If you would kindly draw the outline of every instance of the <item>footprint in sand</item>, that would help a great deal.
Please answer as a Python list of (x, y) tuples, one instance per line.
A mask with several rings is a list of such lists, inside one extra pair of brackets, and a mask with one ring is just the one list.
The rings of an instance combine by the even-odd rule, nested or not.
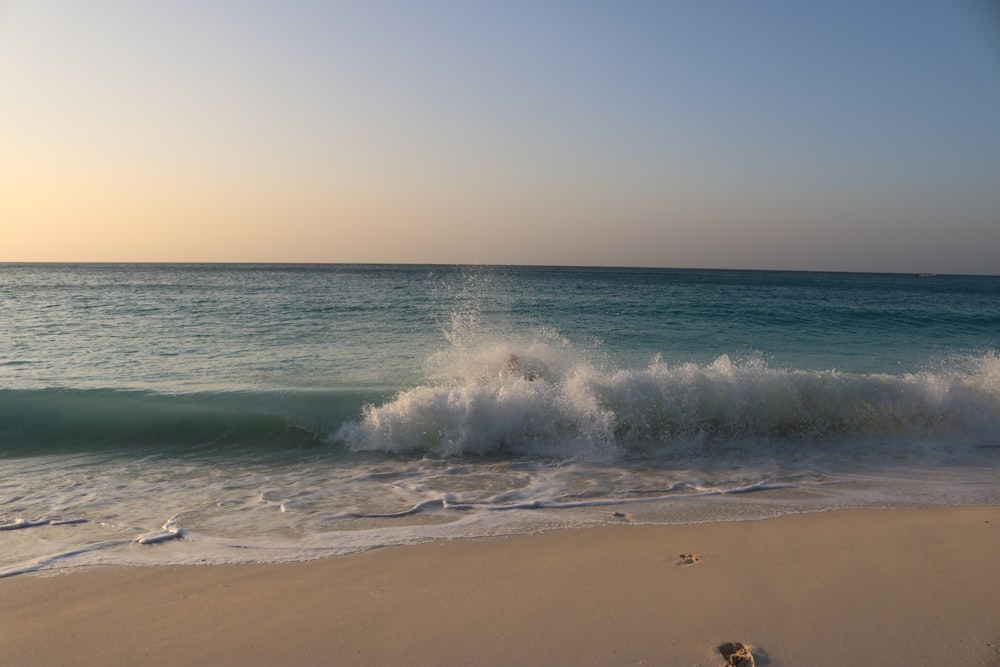
[(693, 553), (683, 553), (679, 555), (681, 560), (677, 565), (692, 565), (700, 561), (702, 557), (697, 554)]
[(747, 646), (740, 642), (733, 642), (720, 645), (718, 649), (726, 661), (723, 667), (755, 667), (755, 661), (754, 657)]

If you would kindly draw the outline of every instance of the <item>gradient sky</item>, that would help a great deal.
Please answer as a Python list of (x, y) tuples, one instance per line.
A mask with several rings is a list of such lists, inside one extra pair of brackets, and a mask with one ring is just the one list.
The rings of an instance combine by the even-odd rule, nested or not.
[(1000, 5), (993, 0), (552, 2), (541, 0), (427, 0), (315, 2), (0, 1), (0, 261), (266, 261), (550, 264), (841, 270), (1000, 274)]

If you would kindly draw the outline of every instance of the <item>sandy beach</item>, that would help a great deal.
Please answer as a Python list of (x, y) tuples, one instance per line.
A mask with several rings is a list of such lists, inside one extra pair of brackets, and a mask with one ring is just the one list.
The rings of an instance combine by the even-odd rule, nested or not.
[(0, 654), (8, 665), (723, 665), (720, 644), (743, 641), (761, 665), (1000, 665), (1000, 506), (925, 510), (841, 511), (757, 521), (674, 526), (621, 525), (496, 539), (427, 543), (326, 560), (275, 565), (85, 568), (52, 575), (21, 575), (0, 581)]

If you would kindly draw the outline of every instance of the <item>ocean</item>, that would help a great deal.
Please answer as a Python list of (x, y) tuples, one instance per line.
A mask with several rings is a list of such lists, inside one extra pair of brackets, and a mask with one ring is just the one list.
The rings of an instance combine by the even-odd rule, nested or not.
[(922, 507), (1000, 503), (1000, 277), (612, 268), (359, 265), (1, 264), (0, 274), (0, 576), (96, 564), (205, 564), (302, 560), (427, 540), (496, 536), (611, 523), (681, 523), (747, 520), (852, 507)]

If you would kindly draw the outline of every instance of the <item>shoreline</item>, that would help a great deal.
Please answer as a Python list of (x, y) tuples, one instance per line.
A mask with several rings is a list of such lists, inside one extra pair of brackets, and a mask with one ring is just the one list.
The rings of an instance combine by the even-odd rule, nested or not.
[(611, 525), (506, 537), (428, 542), (318, 560), (276, 564), (188, 566), (92, 566), (62, 572), (18, 575), (0, 581), (0, 652), (10, 664), (197, 665), (334, 664), (603, 665), (636, 664), (722, 665), (719, 645), (741, 641), (751, 648), (759, 665), (927, 664), (1000, 665), (1000, 505), (925, 509), (851, 509), (751, 521), (676, 525)]

